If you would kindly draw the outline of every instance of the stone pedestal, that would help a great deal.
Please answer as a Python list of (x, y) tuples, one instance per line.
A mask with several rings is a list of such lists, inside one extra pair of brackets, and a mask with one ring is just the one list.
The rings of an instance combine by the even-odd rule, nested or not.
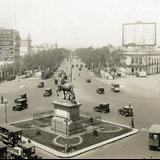
[(79, 103), (76, 104), (69, 101), (70, 100), (65, 100), (59, 99), (52, 102), (53, 105), (54, 103), (54, 116), (51, 121), (51, 129), (55, 131), (56, 134), (61, 133), (67, 135), (69, 135), (77, 133), (83, 131), (82, 126), (82, 122), (81, 124), (79, 113), (79, 109), (81, 104)]

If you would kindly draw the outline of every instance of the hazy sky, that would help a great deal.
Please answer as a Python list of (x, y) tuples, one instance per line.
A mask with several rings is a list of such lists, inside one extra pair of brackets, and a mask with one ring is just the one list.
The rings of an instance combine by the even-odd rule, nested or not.
[(6, 25), (10, 24), (14, 25), (14, 14), (16, 11), (16, 27), (20, 32), (20, 33), (24, 38), (29, 31), (31, 34), (33, 44), (43, 43), (53, 43), (58, 42), (59, 46), (64, 47), (82, 47), (91, 46), (100, 47), (107, 44), (120, 45), (122, 44), (121, 37), (122, 33), (122, 23), (129, 22), (143, 21), (144, 22), (157, 22), (158, 38), (158, 44), (159, 42), (160, 34), (159, 30), (160, 18), (160, 0), (0, 0), (0, 25)]

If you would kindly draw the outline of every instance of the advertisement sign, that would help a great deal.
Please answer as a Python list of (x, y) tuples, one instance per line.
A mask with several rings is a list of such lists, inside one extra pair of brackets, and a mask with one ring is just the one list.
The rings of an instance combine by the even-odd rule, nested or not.
[(155, 46), (156, 44), (156, 23), (147, 23), (138, 22), (134, 23), (127, 23), (123, 24), (122, 41), (123, 45), (126, 46)]
[(12, 57), (14, 52), (13, 49), (14, 51), (13, 42), (13, 30), (9, 29), (0, 29), (0, 55), (1, 59), (6, 60), (10, 60), (14, 58)]

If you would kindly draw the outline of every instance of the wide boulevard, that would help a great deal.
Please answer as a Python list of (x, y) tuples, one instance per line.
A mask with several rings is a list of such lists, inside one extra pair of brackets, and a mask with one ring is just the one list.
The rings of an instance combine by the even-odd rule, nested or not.
[[(74, 90), (76, 94), (76, 100), (83, 104), (80, 109), (82, 114), (98, 115), (102, 116), (102, 119), (126, 125), (130, 124), (129, 118), (124, 117), (118, 113), (118, 109), (125, 105), (128, 105), (128, 102), (131, 101), (134, 107), (134, 113), (135, 127), (141, 131), (137, 134), (104, 146), (80, 155), (74, 158), (86, 158), (90, 159), (99, 158), (160, 158), (160, 152), (156, 151), (150, 151), (148, 145), (148, 131), (149, 127), (153, 124), (160, 124), (160, 75), (156, 75), (150, 76), (146, 78), (141, 78), (130, 76), (123, 77), (114, 81), (120, 83), (121, 87), (120, 86), (121, 92), (119, 93), (115, 93), (110, 90), (110, 85), (114, 80), (105, 80), (105, 79), (96, 77), (92, 72), (83, 67), (81, 72), (78, 67), (82, 64), (84, 66), (83, 62), (79, 59), (73, 59), (73, 71), (72, 78), (74, 86)], [(57, 98), (56, 93), (57, 86), (55, 86), (53, 78), (47, 79), (49, 80), (44, 80), (45, 84), (45, 88), (37, 88), (38, 84), (41, 80), (38, 75), (31, 78), (23, 79), (22, 77), (12, 81), (6, 81), (0, 84), (0, 96), (7, 98), (9, 102), (7, 106), (7, 118), (9, 123), (33, 117), (33, 113), (37, 113), (54, 109), (53, 108), (52, 101)], [(19, 95), (27, 92), (29, 108), (25, 110), (21, 111), (11, 111), (14, 104), (14, 99)], [(106, 102), (110, 103), (111, 113), (96, 113), (93, 111), (93, 107), (102, 102)], [(70, 62), (65, 59), (61, 65), (59, 69), (64, 71), (69, 75), (70, 69)], [(56, 158), (56, 157), (37, 148), (37, 153), (44, 158)], [(43, 97), (44, 90), (49, 87), (53, 89), (53, 96), (49, 97)], [(0, 103), (0, 121), (4, 122), (5, 119), (4, 114), (5, 113), (4, 106)], [(97, 94), (95, 90), (99, 87), (105, 87), (105, 94)], [(91, 83), (85, 83), (87, 78), (91, 78)]]

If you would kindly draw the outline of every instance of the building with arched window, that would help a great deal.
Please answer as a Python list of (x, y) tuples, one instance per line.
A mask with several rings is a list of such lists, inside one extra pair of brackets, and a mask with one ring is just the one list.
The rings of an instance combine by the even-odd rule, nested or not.
[(146, 75), (156, 74), (160, 73), (160, 52), (156, 51), (153, 47), (137, 47), (139, 48), (132, 47), (128, 47), (124, 49), (121, 61), (124, 65), (127, 73), (129, 74), (133, 74), (133, 75), (137, 73), (138, 72), (144, 71), (148, 74)]

